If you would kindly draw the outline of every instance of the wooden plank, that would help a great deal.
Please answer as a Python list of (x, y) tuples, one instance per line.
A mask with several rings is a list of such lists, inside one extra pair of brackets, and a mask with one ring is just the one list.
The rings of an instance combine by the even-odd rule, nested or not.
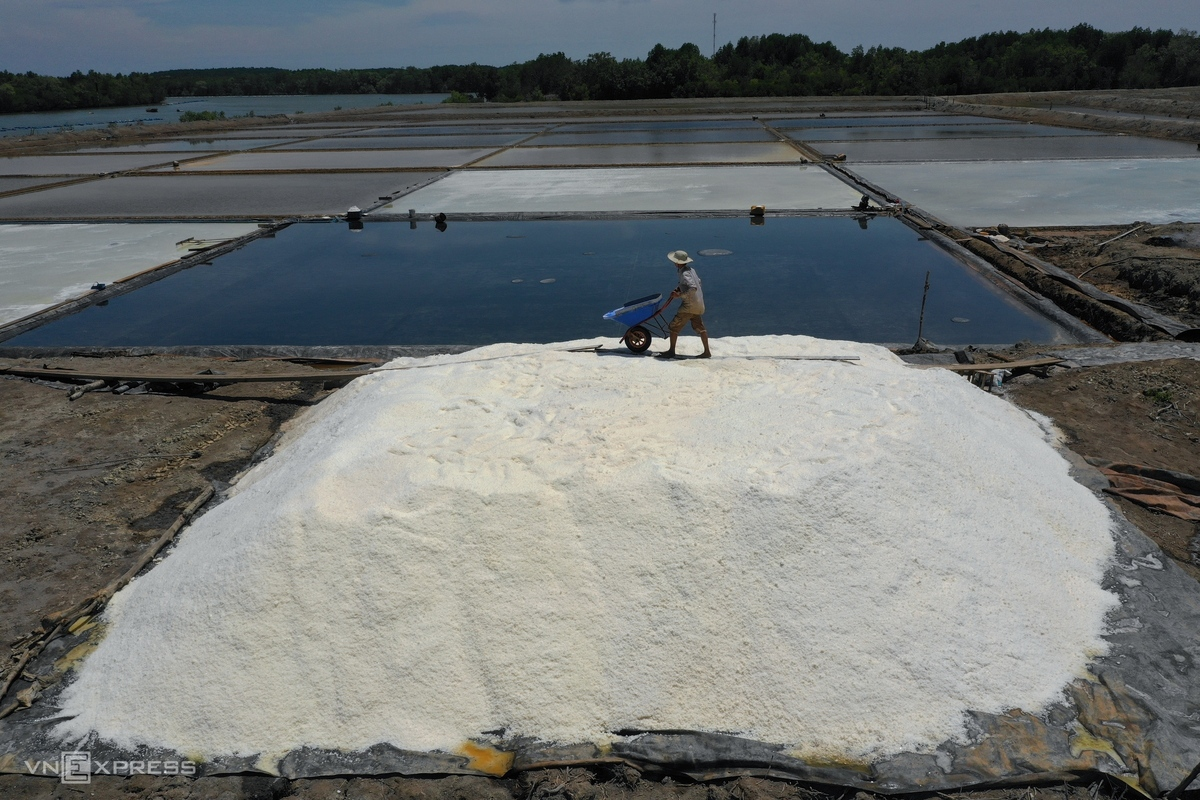
[[(294, 382), (349, 380), (373, 373), (366, 371), (316, 371), (310, 372), (249, 375), (184, 374), (164, 374), (89, 372), (61, 369), (10, 367), (0, 367), (0, 374), (48, 380), (101, 381), (113, 383), (128, 382), (203, 383), (223, 385), (262, 382)], [(910, 366), (923, 369), (938, 368), (959, 372), (988, 371), (999, 369), (1017, 369), (1063, 363), (1063, 358), (1045, 357), (1036, 359), (1000, 363), (978, 364), (911, 364)], [(761, 358), (799, 360), (857, 361), (858, 356), (822, 356), (806, 357), (784, 356), (756, 357), (737, 357), (745, 359)]]
[(913, 367), (924, 369), (940, 368), (956, 372), (990, 371), (1003, 369), (1010, 370), (1041, 366), (1045, 366), (1062, 363), (1066, 359), (1051, 357), (997, 363), (977, 364), (912, 364)]
[(314, 371), (306, 372), (250, 375), (186, 374), (149, 374), (130, 372), (89, 372), (61, 369), (10, 367), (0, 367), (0, 373), (21, 377), (55, 380), (103, 381), (112, 383), (129, 382), (195, 383), (205, 383), (222, 385), (259, 382), (328, 381), (357, 378), (371, 373), (363, 371)]

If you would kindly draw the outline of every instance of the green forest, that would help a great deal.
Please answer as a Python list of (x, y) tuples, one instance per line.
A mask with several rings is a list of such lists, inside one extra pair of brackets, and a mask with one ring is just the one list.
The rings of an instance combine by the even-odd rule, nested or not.
[(658, 44), (642, 59), (619, 59), (602, 52), (577, 61), (560, 52), (501, 67), (478, 64), (348, 70), (249, 68), (202, 69), (108, 75), (92, 71), (60, 77), (0, 72), (0, 113), (155, 104), (170, 96), (398, 93), (454, 93), (454, 100), (512, 101), (649, 99), (679, 97), (839, 95), (946, 95), (1000, 92), (1174, 87), (1200, 85), (1200, 39), (1195, 31), (1135, 29), (1113, 33), (1082, 24), (1070, 29), (991, 33), (918, 51), (883, 47), (855, 48), (846, 54), (829, 42), (816, 43), (803, 34), (773, 34), (749, 37), (724, 45), (708, 58), (691, 42), (674, 49)]

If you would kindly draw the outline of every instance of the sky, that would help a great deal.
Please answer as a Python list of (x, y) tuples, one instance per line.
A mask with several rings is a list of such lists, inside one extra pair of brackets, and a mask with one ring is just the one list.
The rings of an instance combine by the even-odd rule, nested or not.
[(713, 47), (713, 13), (717, 14), (717, 44), (766, 33), (803, 33), (816, 41), (831, 41), (846, 52), (858, 44), (920, 49), (993, 31), (1070, 27), (1083, 21), (1109, 32), (1135, 27), (1200, 30), (1200, 3), (1195, 0), (793, 0), (341, 0), (0, 0), (0, 70), (65, 76), (74, 70), (110, 72), (151, 71), (178, 68), (257, 66), (342, 68), (421, 66), (475, 62), (497, 66), (530, 59), (541, 53), (563, 52), (579, 60), (594, 52), (641, 58), (658, 42), (671, 47), (693, 41), (707, 55)]

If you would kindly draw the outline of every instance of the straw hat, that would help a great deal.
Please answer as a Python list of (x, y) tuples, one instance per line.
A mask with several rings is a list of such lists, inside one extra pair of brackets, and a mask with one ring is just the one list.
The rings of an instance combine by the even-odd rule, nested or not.
[(670, 252), (667, 257), (678, 266), (685, 266), (686, 264), (693, 263), (693, 259), (689, 257), (687, 252), (680, 250)]

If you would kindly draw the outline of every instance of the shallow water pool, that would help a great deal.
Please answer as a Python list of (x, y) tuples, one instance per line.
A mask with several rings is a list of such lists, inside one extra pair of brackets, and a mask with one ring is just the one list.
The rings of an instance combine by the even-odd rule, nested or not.
[[(767, 218), (761, 226), (744, 219), (453, 222), (441, 233), (430, 224), (370, 223), (359, 233), (339, 223), (303, 223), (229, 254), (9, 340), (12, 346), (323, 345), (417, 345), (546, 342), (623, 334), (624, 328), (601, 315), (633, 298), (673, 289), (677, 276), (665, 253), (679, 248), (694, 253), (708, 303), (705, 319), (712, 335), (800, 334), (872, 342), (914, 342), (925, 272), (932, 273), (924, 336), (940, 343), (1001, 343), (1027, 339), (1043, 342), (1067, 340), (1067, 333), (998, 289), (899, 222), (885, 217), (862, 223), (849, 217)], [(729, 250), (727, 255), (701, 256), (703, 250)]]

